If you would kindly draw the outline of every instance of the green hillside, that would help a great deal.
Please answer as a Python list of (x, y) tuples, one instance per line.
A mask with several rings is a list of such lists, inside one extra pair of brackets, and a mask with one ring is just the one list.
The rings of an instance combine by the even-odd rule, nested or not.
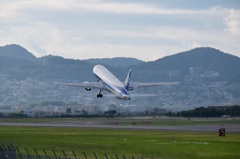
[[(181, 81), (190, 78), (195, 78), (197, 79), (202, 78), (206, 80), (224, 81), (231, 82), (240, 82), (240, 58), (229, 54), (224, 53), (214, 48), (198, 48), (162, 58), (152, 62), (143, 62), (130, 58), (118, 58), (110, 59), (106, 59), (110, 66), (106, 67), (123, 81), (129, 69), (133, 69), (133, 79), (136, 81)], [(55, 79), (77, 80), (82, 81), (91, 80), (95, 79), (92, 73), (92, 69), (95, 65), (93, 61), (86, 60), (80, 60), (66, 59), (62, 57), (49, 55), (39, 58), (36, 57), (25, 49), (18, 45), (8, 45), (0, 48), (0, 74), (4, 74), (11, 77), (22, 78), (26, 78)], [(116, 59), (121, 67), (114, 67), (112, 64)], [(133, 61), (138, 62), (135, 65), (129, 66), (129, 61)], [(104, 63), (104, 59), (96, 60), (95, 58), (94, 62)]]
[(37, 59), (34, 55), (24, 48), (16, 44), (10, 44), (12, 45), (8, 45), (1, 47), (0, 45), (0, 56), (9, 57), (13, 58), (20, 59), (28, 61), (36, 61)]
[[(190, 75), (190, 68), (197, 68), (201, 69), (202, 73), (212, 71), (213, 72), (219, 73), (219, 76), (214, 79), (218, 80), (232, 82), (239, 82), (240, 76), (240, 70), (239, 72), (240, 64), (240, 58), (229, 54), (227, 54), (213, 48), (197, 48), (192, 50), (180, 53), (162, 58), (155, 61), (142, 64), (139, 65), (134, 68), (136, 70), (150, 70), (156, 74), (158, 71), (162, 76), (158, 76), (159, 78), (164, 77), (167, 79), (170, 79), (164, 76), (166, 76), (170, 75), (165, 72), (178, 72), (178, 74), (175, 78), (182, 79), (185, 77)], [(149, 76), (153, 76), (154, 74), (149, 74)]]

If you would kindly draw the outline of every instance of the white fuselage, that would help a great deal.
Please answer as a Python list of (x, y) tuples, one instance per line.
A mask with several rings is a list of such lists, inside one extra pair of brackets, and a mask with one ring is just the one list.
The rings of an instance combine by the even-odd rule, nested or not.
[(103, 66), (101, 65), (96, 65), (93, 69), (94, 76), (95, 75), (98, 79), (98, 80), (102, 82), (102, 83), (106, 89), (108, 91), (114, 94), (118, 98), (126, 100), (128, 100), (130, 99), (129, 95), (129, 91), (125, 89), (123, 83), (118, 80), (114, 75)]

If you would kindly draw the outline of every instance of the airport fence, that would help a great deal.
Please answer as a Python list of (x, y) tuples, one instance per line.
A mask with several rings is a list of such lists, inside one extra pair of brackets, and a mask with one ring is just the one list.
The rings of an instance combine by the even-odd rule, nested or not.
[(9, 144), (5, 144), (1, 143), (0, 146), (0, 159), (103, 159), (101, 158), (108, 159), (139, 159), (137, 158), (145, 159), (141, 156), (137, 156), (137, 157), (130, 155), (125, 155), (109, 154), (103, 153), (105, 154), (97, 155), (94, 151), (94, 153), (89, 155), (84, 152), (82, 152), (81, 157), (76, 155), (77, 154), (73, 151), (70, 152), (72, 153), (67, 155), (64, 150), (62, 150), (61, 155), (57, 154), (53, 147), (52, 150), (51, 149), (53, 155), (49, 155), (45, 149), (44, 148), (40, 151), (37, 151), (36, 148), (31, 149), (31, 152), (35, 152), (33, 153), (29, 153), (29, 149), (28, 149), (25, 147), (24, 146), (25, 152), (22, 153), (18, 148), (18, 147), (11, 143)]

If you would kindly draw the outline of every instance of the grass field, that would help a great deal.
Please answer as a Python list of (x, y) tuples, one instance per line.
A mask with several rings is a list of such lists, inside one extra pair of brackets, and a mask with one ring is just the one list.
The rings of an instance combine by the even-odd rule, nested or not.
[[(19, 148), (21, 152), (25, 152), (24, 147), (26, 147), (33, 152), (33, 147), (40, 151), (38, 152), (43, 154), (42, 149), (43, 148), (48, 151), (48, 154), (53, 155), (51, 150), (53, 145), (56, 152), (62, 156), (61, 150), (65, 150), (66, 154), (71, 155), (71, 151), (74, 150), (79, 157), (83, 158), (82, 152), (89, 154), (89, 158), (94, 158), (93, 152), (97, 152), (98, 156), (103, 156), (104, 152), (110, 155), (118, 154), (119, 156), (124, 154), (127, 158), (131, 158), (131, 156), (135, 156), (135, 158), (139, 158), (142, 156), (145, 158), (179, 159), (201, 159), (205, 158), (214, 159), (228, 159), (233, 158), (240, 159), (240, 134), (227, 134), (226, 137), (218, 137), (217, 133), (183, 132), (171, 132), (149, 131), (123, 130), (112, 130), (90, 129), (68, 128), (50, 128), (28, 127), (16, 127), (0, 126), (0, 142), (4, 143), (8, 143), (11, 141)], [(126, 123), (127, 121), (132, 122), (132, 120), (127, 120), (120, 124)], [(211, 125), (214, 121), (210, 121)], [(114, 119), (113, 122), (117, 122)], [(187, 119), (186, 122), (190, 122)]]

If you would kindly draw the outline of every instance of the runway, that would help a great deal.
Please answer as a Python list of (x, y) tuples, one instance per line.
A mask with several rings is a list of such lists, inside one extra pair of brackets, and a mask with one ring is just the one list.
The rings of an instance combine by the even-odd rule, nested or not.
[(48, 122), (46, 123), (42, 122), (38, 123), (28, 122), (2, 122), (1, 121), (0, 126), (17, 126), (38, 127), (45, 127), (74, 128), (81, 128), (96, 129), (100, 129), (129, 130), (148, 130), (157, 131), (178, 132), (207, 132), (218, 133), (218, 129), (221, 128), (225, 128), (226, 132), (226, 134), (235, 133), (240, 134), (240, 125), (238, 124), (220, 124), (222, 125), (216, 124), (209, 124), (189, 125), (124, 125), (116, 124), (96, 123), (87, 123), (79, 122), (75, 121), (77, 122)]

